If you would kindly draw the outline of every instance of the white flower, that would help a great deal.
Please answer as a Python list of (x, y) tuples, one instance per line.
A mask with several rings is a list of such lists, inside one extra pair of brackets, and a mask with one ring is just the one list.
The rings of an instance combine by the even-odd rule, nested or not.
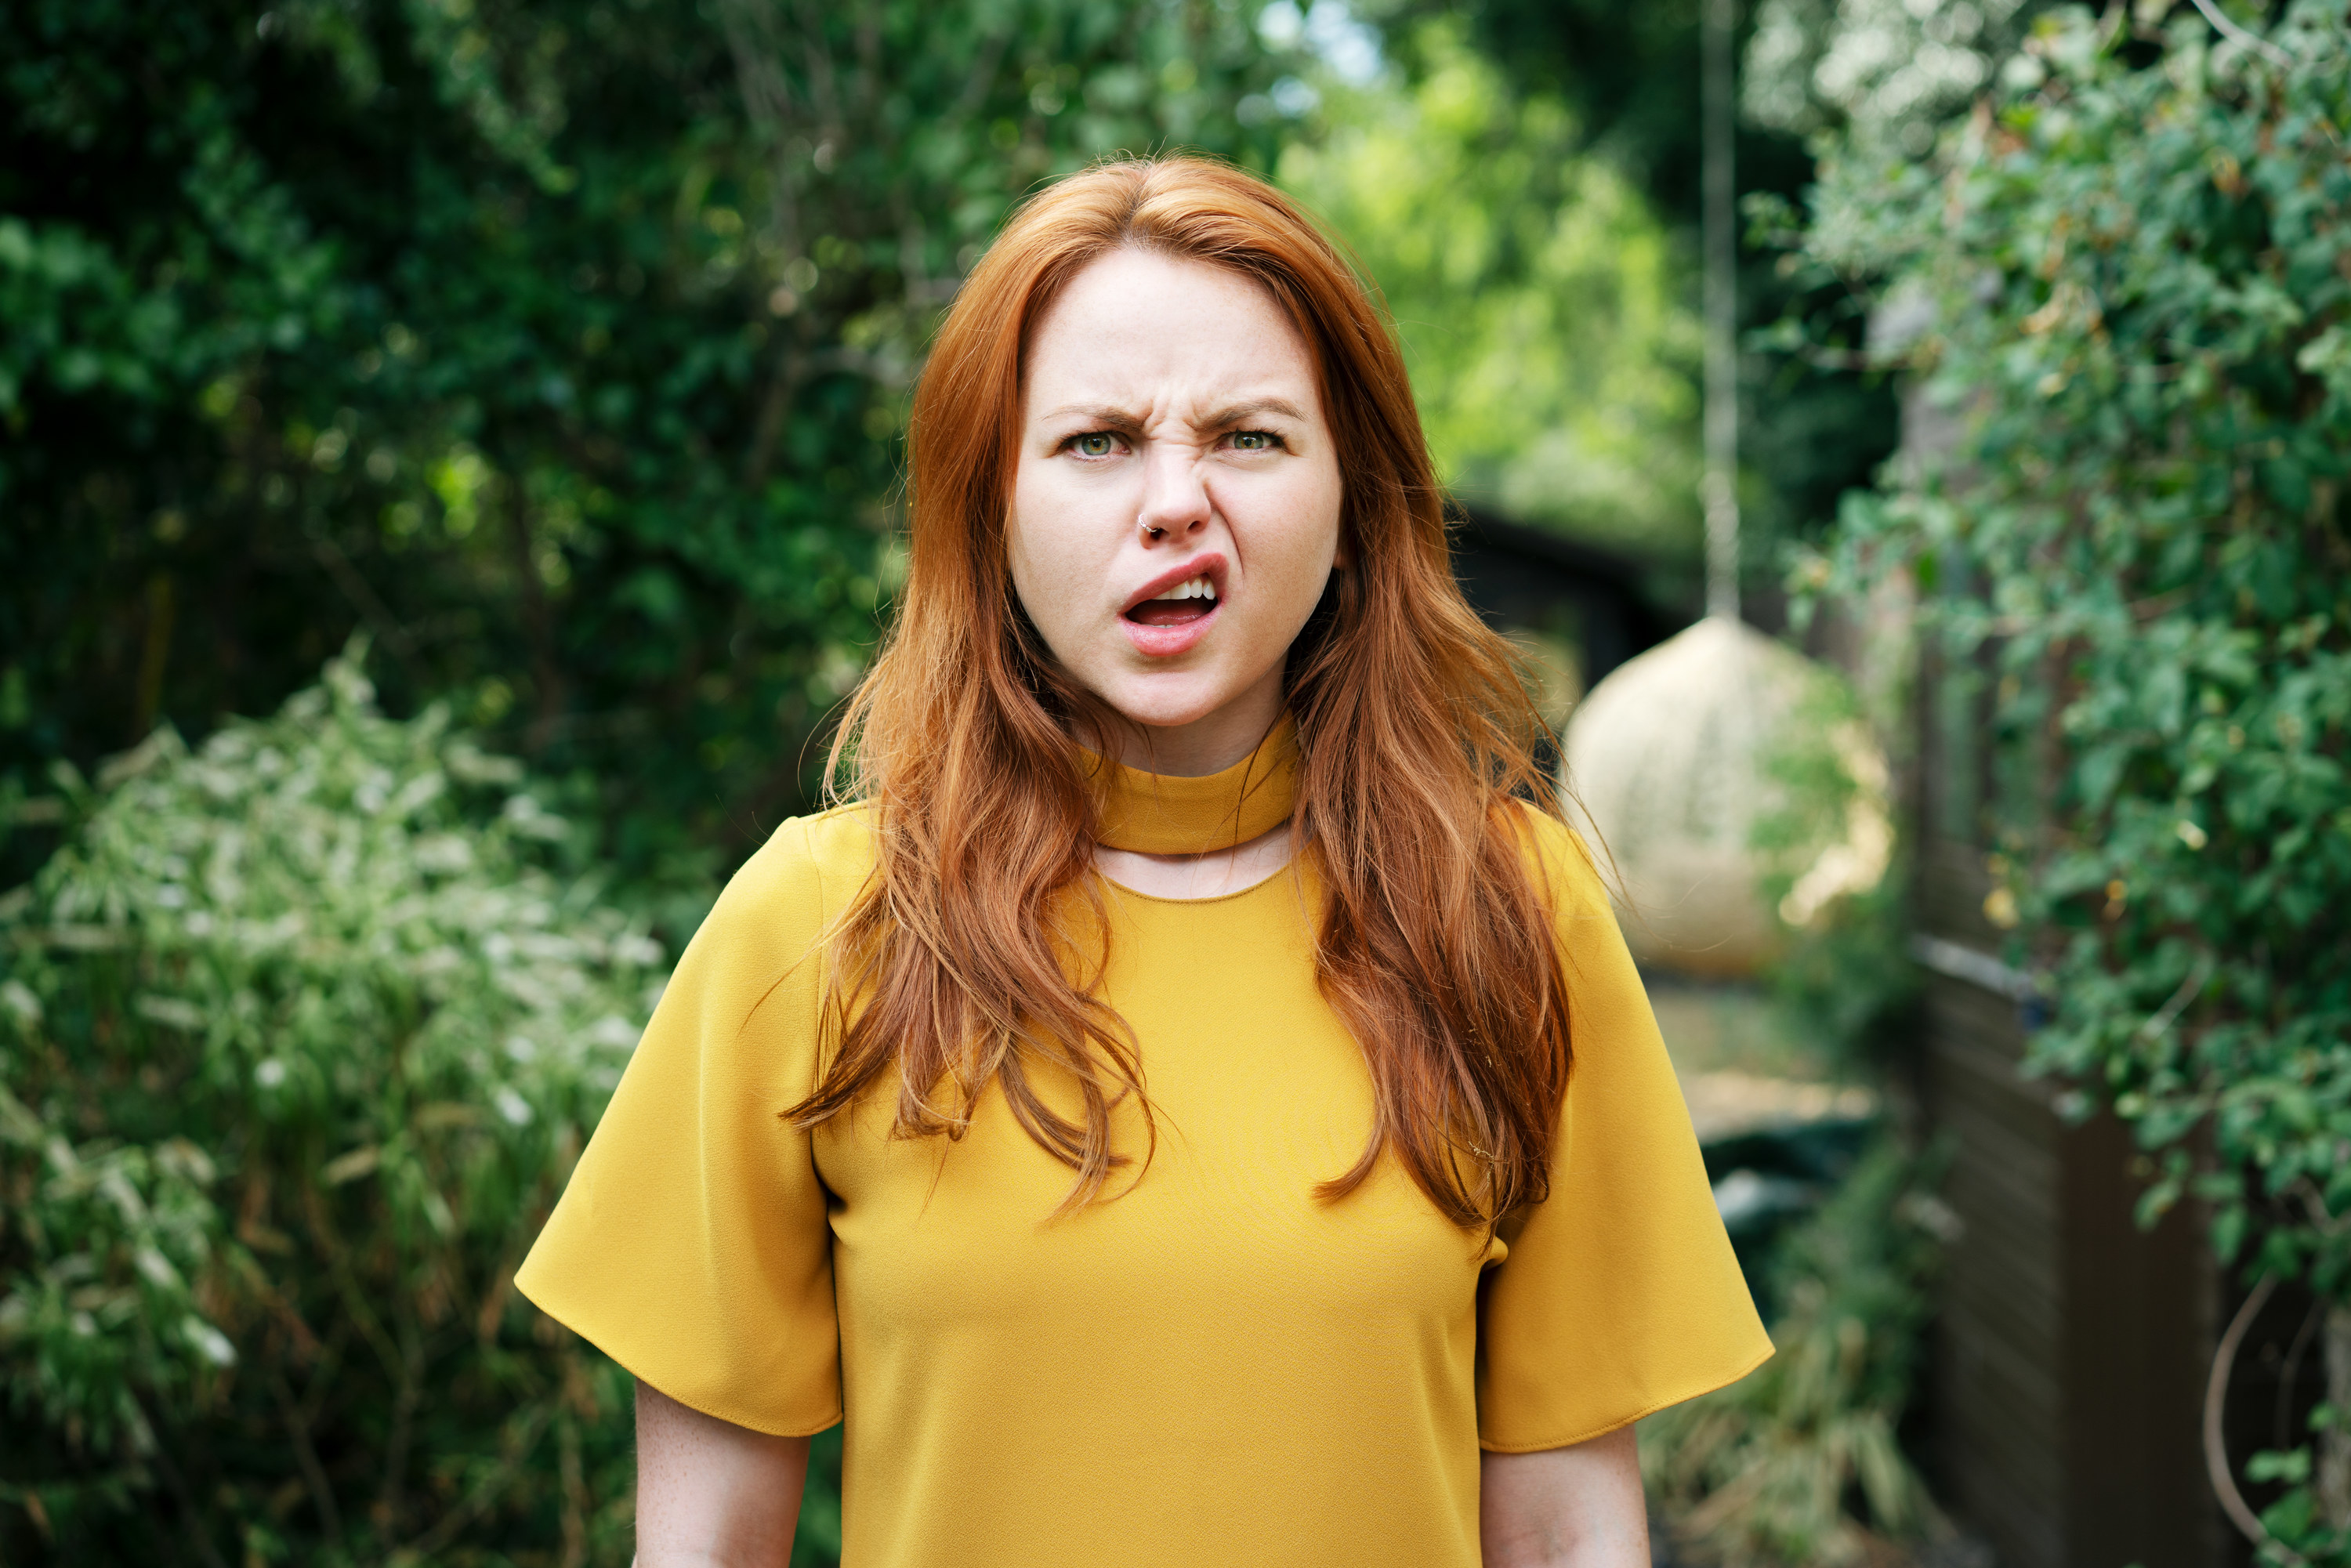
[(234, 1345), (221, 1331), (201, 1318), (192, 1315), (183, 1321), (183, 1331), (191, 1346), (207, 1360), (221, 1367), (232, 1366), (237, 1359)]

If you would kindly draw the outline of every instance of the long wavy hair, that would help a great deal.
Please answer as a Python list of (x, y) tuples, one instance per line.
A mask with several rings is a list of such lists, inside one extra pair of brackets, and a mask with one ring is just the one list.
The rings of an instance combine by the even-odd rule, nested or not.
[[(1290, 652), (1284, 673), (1301, 758), (1293, 839), (1324, 891), (1315, 956), (1319, 988), (1361, 1046), (1375, 1089), (1375, 1121), (1359, 1159), (1317, 1188), (1326, 1201), (1353, 1191), (1389, 1152), (1456, 1223), (1482, 1227), (1543, 1196), (1571, 1061), (1567, 991), (1553, 920), (1531, 853), (1531, 812), (1559, 813), (1558, 796), (1535, 751), (1547, 732), (1525, 695), (1509, 646), (1468, 608), (1451, 572), (1443, 506), (1397, 344), (1383, 310), (1338, 250), (1297, 207), (1257, 178), (1199, 157), (1171, 156), (1108, 163), (1061, 181), (1025, 204), (963, 284), (919, 382), (910, 423), (910, 563), (894, 628), (845, 713), (828, 766), (833, 797), (868, 801), (877, 839), (874, 873), (831, 932), (829, 1016), (839, 1041), (813, 1093), (785, 1114), (801, 1127), (839, 1116), (895, 1071), (895, 1135), (960, 1137), (991, 1081), (1026, 1133), (1075, 1173), (1064, 1209), (1092, 1200), (1131, 1155), (1113, 1146), (1113, 1113), (1131, 1096), (1156, 1137), (1133, 1033), (1098, 995), (1108, 936), (1092, 858), (1097, 808), (1076, 734), (1114, 735), (1125, 723), (1058, 668), (1014, 595), (1007, 538), (1028, 335), (1069, 281), (1098, 256), (1127, 246), (1230, 269), (1260, 284), (1287, 313), (1314, 358), (1343, 473), (1343, 567)], [(1063, 1114), (1039, 1088), (1053, 1076), (1075, 1086), (1076, 1115)]]

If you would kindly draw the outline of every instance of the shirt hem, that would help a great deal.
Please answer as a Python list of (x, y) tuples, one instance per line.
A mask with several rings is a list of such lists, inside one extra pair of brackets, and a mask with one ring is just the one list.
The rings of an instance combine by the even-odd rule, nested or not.
[(1480, 1451), (1505, 1454), (1532, 1453), (1570, 1447), (1603, 1437), (1629, 1426), (1652, 1414), (1727, 1386), (1752, 1373), (1777, 1352), (1768, 1342), (1761, 1353), (1725, 1375), (1709, 1375), (1687, 1390), (1652, 1403), (1634, 1412), (1571, 1436), (1521, 1442), (1492, 1441), (1481, 1436), (1479, 1442)]
[(701, 1400), (681, 1396), (662, 1386), (658, 1380), (645, 1375), (597, 1335), (587, 1331), (538, 1299), (517, 1277), (514, 1288), (539, 1311), (598, 1349), (638, 1382), (653, 1388), (665, 1397), (709, 1417), (763, 1435), (789, 1438), (810, 1437), (841, 1424), (845, 1416), (841, 1407), (812, 1427), (796, 1422), (778, 1423), (730, 1414)]

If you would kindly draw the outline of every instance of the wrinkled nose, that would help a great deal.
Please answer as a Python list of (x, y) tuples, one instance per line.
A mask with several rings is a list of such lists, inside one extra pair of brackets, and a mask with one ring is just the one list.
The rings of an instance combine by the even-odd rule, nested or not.
[(1144, 497), (1136, 521), (1147, 543), (1183, 542), (1205, 528), (1213, 515), (1214, 507), (1201, 478), (1201, 465), (1194, 453), (1170, 445), (1153, 449), (1146, 459)]

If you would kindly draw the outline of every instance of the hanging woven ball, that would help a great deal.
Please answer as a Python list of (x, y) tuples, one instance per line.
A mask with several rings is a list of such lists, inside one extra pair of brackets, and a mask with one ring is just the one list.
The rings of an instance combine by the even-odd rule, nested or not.
[[(1795, 733), (1798, 726), (1817, 723), (1818, 706), (1806, 701), (1835, 676), (1784, 645), (1734, 619), (1710, 616), (1611, 672), (1578, 706), (1565, 737), (1565, 780), (1586, 817), (1585, 831), (1621, 879), (1619, 919), (1636, 958), (1646, 964), (1711, 977), (1750, 977), (1780, 949), (1789, 925), (1806, 924), (1836, 895), (1874, 886), (1884, 872), (1892, 844), (1884, 760), (1859, 724), (1840, 724), (1817, 735)], [(1765, 862), (1753, 846), (1758, 819), (1786, 802), (1772, 765), (1792, 744), (1828, 747), (1854, 788), (1835, 830), (1795, 850), (1795, 886), (1775, 909), (1764, 894)]]

